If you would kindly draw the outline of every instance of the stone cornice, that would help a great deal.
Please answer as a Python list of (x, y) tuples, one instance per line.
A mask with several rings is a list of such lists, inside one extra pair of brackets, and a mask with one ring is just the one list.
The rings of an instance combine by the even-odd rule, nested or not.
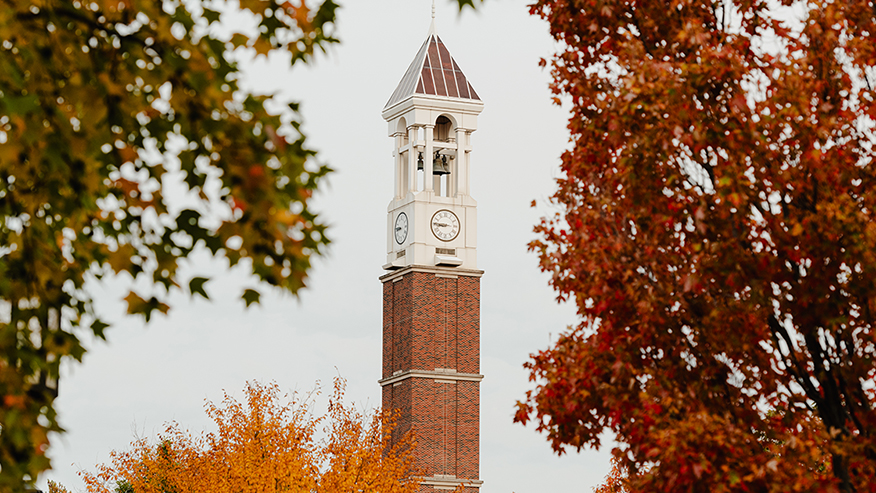
[(422, 485), (431, 486), (435, 489), (444, 490), (456, 490), (459, 486), (479, 488), (483, 484), (483, 480), (472, 480), (460, 479), (453, 476), (449, 476), (435, 475), (436, 476), (424, 477), (416, 477), (417, 481)]
[(449, 370), (437, 370), (433, 371), (421, 370), (408, 370), (380, 380), (378, 382), (381, 386), (385, 386), (400, 382), (410, 378), (422, 378), (455, 382), (458, 381), (470, 381), (479, 382), (483, 379), (483, 375), (466, 373), (459, 373)]
[[(476, 115), (482, 112), (484, 105), (482, 101), (476, 100), (456, 98), (445, 96), (440, 96), (417, 94), (408, 97), (392, 105), (385, 108), (382, 112), (382, 117), (387, 121), (391, 120), (397, 116), (413, 109), (425, 109), (439, 111), (454, 111)], [(475, 128), (464, 128), (468, 131), (473, 131)]]
[(483, 276), (484, 271), (480, 270), (476, 270), (453, 268), (446, 268), (430, 266), (412, 265), (390, 272), (379, 277), (382, 282), (387, 282), (396, 278), (401, 277), (408, 273), (415, 272), (420, 272), (436, 274), (450, 274), (456, 276), (474, 277), (479, 278)]

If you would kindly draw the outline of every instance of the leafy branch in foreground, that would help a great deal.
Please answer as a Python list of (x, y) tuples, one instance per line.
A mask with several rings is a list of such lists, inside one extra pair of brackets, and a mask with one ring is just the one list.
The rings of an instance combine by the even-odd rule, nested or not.
[[(53, 406), (60, 362), (83, 357), (80, 335), (89, 331), (102, 338), (107, 325), (96, 315), (86, 284), (88, 278), (122, 273), (156, 287), (151, 293), (127, 293), (128, 312), (148, 319), (156, 312), (168, 312), (167, 294), (176, 288), (206, 297), (203, 278), (180, 279), (178, 267), (196, 248), (228, 259), (233, 266), (244, 260), (258, 280), (294, 293), (304, 285), (311, 258), (326, 246), (325, 228), (307, 204), (329, 168), (316, 162), (300, 131), (297, 104), (276, 115), (264, 108), (269, 97), (249, 94), (237, 84), (241, 76), (236, 58), (287, 52), (293, 65), (309, 61), (314, 53), (337, 41), (332, 34), (337, 4), (326, 0), (311, 10), (303, 1), (241, 0), (239, 14), (254, 19), (253, 34), (233, 33), (226, 38), (215, 35), (225, 2), (193, 2), (140, 0), (46, 1), (0, 0), (0, 348), (0, 489), (21, 490), (50, 465), (45, 455), (49, 431), (61, 431)], [(259, 300), (257, 295), (246, 294), (246, 304)]]

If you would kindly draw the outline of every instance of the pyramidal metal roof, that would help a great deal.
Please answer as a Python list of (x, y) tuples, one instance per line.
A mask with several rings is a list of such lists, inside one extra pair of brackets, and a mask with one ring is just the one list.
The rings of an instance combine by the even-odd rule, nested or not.
[(433, 28), (412, 62), (384, 108), (388, 108), (416, 94), (447, 97), (480, 101), (479, 97), (457, 64), (440, 38), (434, 32)]

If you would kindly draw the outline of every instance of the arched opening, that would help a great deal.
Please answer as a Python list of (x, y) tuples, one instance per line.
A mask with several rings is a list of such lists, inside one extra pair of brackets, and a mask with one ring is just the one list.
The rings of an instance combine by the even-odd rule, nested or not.
[(455, 135), (452, 135), (453, 125), (450, 119), (443, 115), (441, 115), (436, 119), (434, 134), (434, 140), (440, 142), (455, 142)]
[(396, 133), (401, 134), (402, 138), (400, 143), (400, 147), (408, 144), (409, 140), (406, 121), (404, 117), (400, 117), (398, 121), (396, 128)]
[(433, 160), (434, 165), (433, 170), (433, 187), (436, 195), (440, 196), (449, 197), (453, 195), (453, 178), (456, 168), (454, 160), (456, 156), (456, 131), (454, 122), (444, 114), (436, 118), (433, 136), (433, 147), (434, 151)]
[(395, 154), (396, 158), (395, 181), (395, 194), (397, 198), (402, 198), (411, 190), (410, 179), (411, 172), (408, 165), (410, 150), (405, 148), (409, 145), (409, 134), (406, 121), (404, 117), (398, 119), (396, 126), (395, 137)]

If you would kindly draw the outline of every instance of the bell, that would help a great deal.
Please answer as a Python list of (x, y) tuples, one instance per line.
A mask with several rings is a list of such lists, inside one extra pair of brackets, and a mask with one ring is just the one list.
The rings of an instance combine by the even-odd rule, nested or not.
[(424, 170), (424, 163), (423, 156), (422, 152), (420, 152), (418, 157), (417, 166), (417, 170), (420, 171)]
[(449, 167), (447, 163), (447, 155), (441, 155), (437, 150), (433, 162), (433, 175), (446, 175), (450, 174)]

